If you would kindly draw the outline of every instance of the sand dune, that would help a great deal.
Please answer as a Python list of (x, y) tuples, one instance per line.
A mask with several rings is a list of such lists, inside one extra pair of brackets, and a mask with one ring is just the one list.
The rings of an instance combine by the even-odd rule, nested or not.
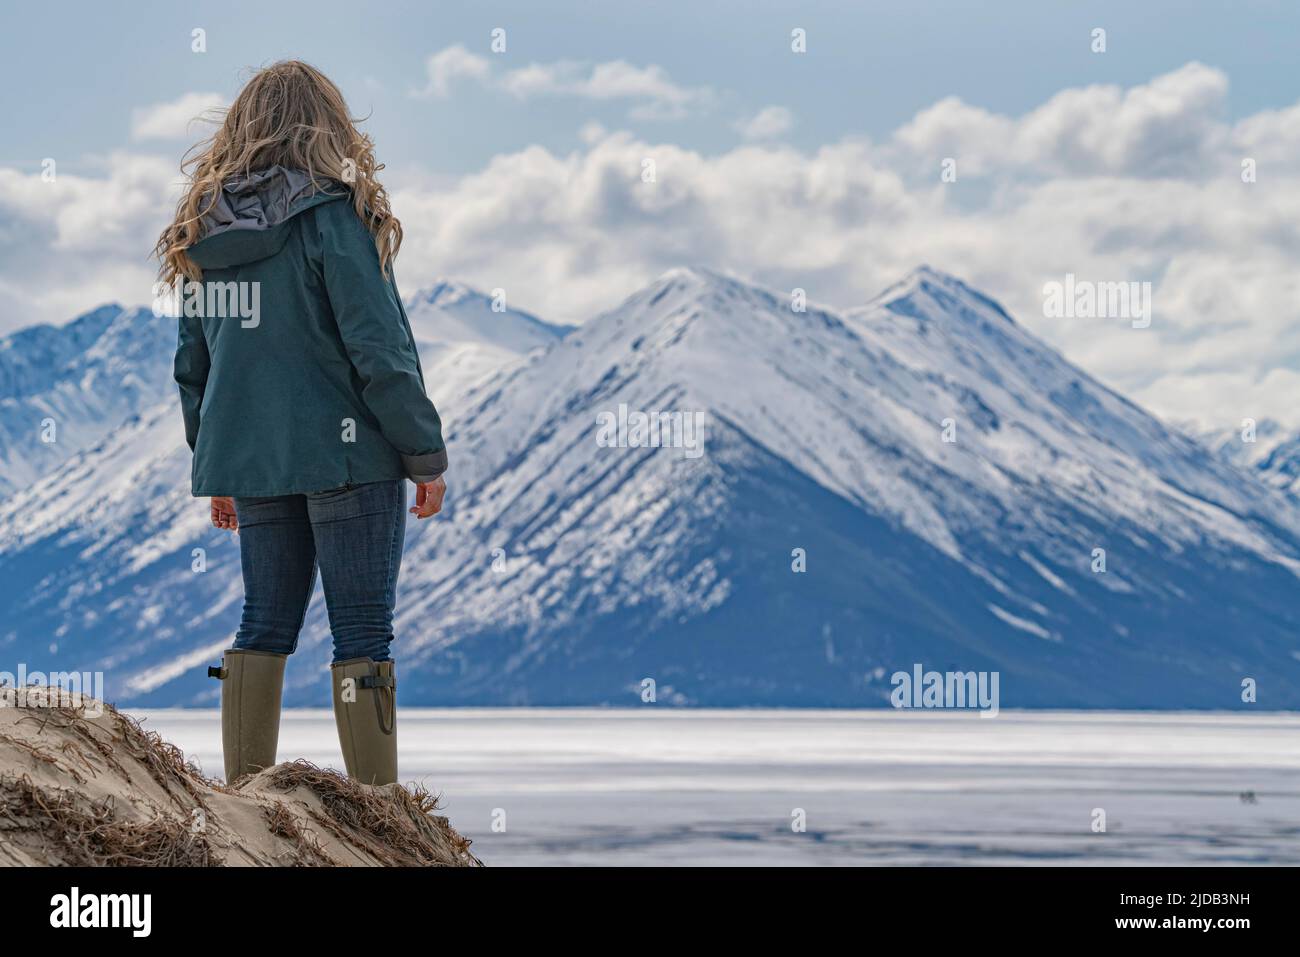
[(301, 762), (281, 764), (226, 786), (208, 779), (175, 747), (108, 705), (88, 696), (64, 695), (41, 688), (0, 688), (0, 865), (155, 866), (479, 866), (468, 844), (436, 810), (435, 798), (422, 788), (359, 786), (338, 773)]

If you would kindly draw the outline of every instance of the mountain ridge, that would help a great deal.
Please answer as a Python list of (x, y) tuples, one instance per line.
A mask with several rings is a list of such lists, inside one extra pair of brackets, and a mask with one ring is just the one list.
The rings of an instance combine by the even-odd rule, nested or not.
[[(794, 313), (790, 297), (711, 269), (674, 268), (583, 325), (536, 340), (535, 317), (482, 316), (488, 297), (444, 283), (406, 300), (432, 394), (444, 412), (453, 459), (447, 507), (437, 521), (409, 527), (396, 628), (406, 700), (433, 704), (636, 704), (648, 678), (674, 704), (887, 706), (891, 672), (926, 667), (1001, 671), (1004, 707), (1241, 707), (1240, 680), (1264, 675), (1271, 706), (1300, 706), (1300, 662), (1296, 648), (1300, 506), (1094, 380), (1018, 325), (995, 301), (957, 279), (925, 266), (852, 311), (814, 305)], [(105, 664), (119, 692), (138, 704), (213, 703), (200, 666), (230, 639), (240, 603), (237, 548), (187, 495), (188, 456), (166, 401), (122, 425), (71, 473), (51, 474), (0, 503), (0, 571), (14, 583), (0, 610), (0, 647)], [(619, 409), (701, 416), (704, 454), (692, 459), (679, 446), (606, 446), (597, 439), (599, 415)], [(330, 639), (318, 595), (288, 673), (287, 702), (318, 702)], [(437, 337), (468, 322), (478, 341), (453, 343)], [(792, 569), (796, 549), (806, 555), (806, 573)], [(207, 570), (190, 570), (200, 548)]]

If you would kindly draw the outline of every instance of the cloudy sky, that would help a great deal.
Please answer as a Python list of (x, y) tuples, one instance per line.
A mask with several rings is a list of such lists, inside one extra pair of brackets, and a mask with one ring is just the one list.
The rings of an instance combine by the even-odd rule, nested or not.
[[(6, 127), (0, 148), (0, 333), (37, 322), (61, 323), (102, 302), (146, 303), (155, 270), (148, 253), (175, 203), (180, 153), (205, 131), (192, 117), (229, 100), (253, 67), (288, 55), (310, 60), (335, 78), (374, 137), (406, 236), (397, 276), (407, 292), (443, 276), (506, 291), (510, 303), (558, 322), (581, 322), (676, 265), (703, 264), (835, 306), (857, 306), (921, 262), (956, 274), (1004, 303), (1018, 320), (1108, 383), (1169, 418), (1221, 425), (1270, 416), (1300, 427), (1300, 9), (1284, 2), (1065, 2), (753, 3), (317, 3), (24, 5), (0, 38), (0, 95)], [(1044, 285), (1071, 275), (1088, 282), (1152, 282), (1152, 325), (1137, 330), (1125, 319), (1044, 317)], [(806, 53), (791, 51), (793, 30), (806, 31)], [(193, 29), (205, 30), (206, 52), (192, 51)], [(505, 51), (492, 51), (492, 30), (504, 29)], [(54, 181), (41, 177), (44, 160), (55, 160)], [(1105, 29), (1105, 52), (1094, 51), (1096, 29)], [(654, 161), (655, 182), (642, 181), (646, 160)]]

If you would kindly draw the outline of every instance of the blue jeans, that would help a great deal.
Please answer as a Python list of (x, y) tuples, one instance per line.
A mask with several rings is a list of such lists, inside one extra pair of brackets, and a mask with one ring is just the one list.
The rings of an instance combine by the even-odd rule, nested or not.
[(406, 498), (405, 481), (383, 481), (310, 494), (235, 499), (245, 594), (242, 618), (233, 648), (291, 654), (296, 648), (319, 567), (334, 645), (333, 662), (368, 657), (376, 661), (388, 661), (397, 583), (405, 534)]

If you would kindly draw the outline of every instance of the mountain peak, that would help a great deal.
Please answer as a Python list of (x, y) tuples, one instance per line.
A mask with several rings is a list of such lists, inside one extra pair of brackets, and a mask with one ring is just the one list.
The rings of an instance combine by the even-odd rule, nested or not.
[(66, 342), (71, 349), (80, 350), (110, 327), (125, 311), (119, 303), (106, 303), (80, 314), (64, 325), (40, 324), (21, 328), (0, 337), (0, 351), (28, 349), (43, 346), (47, 343)]
[(446, 345), (470, 343), (519, 355), (563, 337), (567, 328), (546, 323), (530, 313), (508, 307), (505, 303), (462, 282), (439, 278), (431, 286), (422, 288), (406, 300), (407, 314), (418, 343)]
[(652, 283), (634, 293), (610, 314), (622, 321), (629, 316), (638, 317), (638, 324), (665, 317), (672, 323), (694, 324), (702, 321), (713, 329), (729, 327), (736, 333), (747, 335), (755, 331), (758, 323), (775, 321), (782, 335), (807, 323), (822, 327), (844, 328), (836, 312), (809, 301), (805, 310), (792, 310), (792, 293), (711, 268), (696, 265), (675, 267), (664, 272)]
[(418, 290), (412, 298), (417, 301), (429, 303), (435, 305), (453, 305), (474, 298), (480, 298), (487, 299), (486, 295), (461, 282), (439, 277), (434, 282), (431, 286)]
[[(769, 289), (698, 266), (675, 269), (565, 338), (463, 284), (441, 280), (408, 301), (409, 318), (434, 399), (455, 418), (446, 433), (457, 461), (455, 505), (438, 532), (408, 535), (400, 619), (407, 698), (419, 704), (615, 704), (628, 701), (644, 675), (671, 675), (673, 700), (700, 705), (883, 706), (889, 690), (863, 677), (926, 661), (1001, 674), (1005, 706), (1235, 707), (1234, 675), (1265, 674), (1273, 707), (1300, 706), (1300, 664), (1291, 653), (1300, 622), (1293, 598), (1300, 569), (1300, 510), (1286, 497), (1300, 460), (1280, 453), (1268, 459), (1277, 489), (1208, 453), (1071, 365), (958, 278), (921, 266), (863, 310), (793, 309), (788, 285)], [(165, 321), (130, 323), (129, 317), (78, 352), (62, 341), (0, 359), (0, 619), (7, 655), (65, 668), (92, 647), (108, 682), (136, 706), (212, 703), (214, 691), (194, 663), (226, 645), (239, 617), (239, 563), (234, 551), (210, 552), (207, 575), (190, 575), (193, 548), (238, 549), (206, 524), (189, 497), (190, 451), (181, 438), (170, 369), (176, 336)], [(320, 603), (313, 604), (286, 698), (295, 705), (318, 697), (330, 636)], [(654, 438), (623, 427), (602, 439), (603, 416), (624, 408), (654, 422)], [(817, 562), (811, 579), (786, 572), (795, 547)], [(59, 423), (58, 442), (43, 443), (36, 425), (47, 415)]]
[(954, 275), (922, 263), (912, 270), (900, 280), (887, 288), (868, 304), (867, 309), (882, 308), (896, 314), (907, 315), (922, 321), (942, 318), (959, 322), (987, 318), (991, 315), (1011, 326), (1016, 326), (1015, 322), (1000, 304), (976, 290)]
[(943, 270), (937, 269), (923, 262), (908, 272), (904, 280), (930, 281), (946, 285), (964, 286), (963, 282), (956, 276)]
[(709, 287), (730, 286), (744, 283), (734, 277), (708, 267), (697, 265), (679, 265), (666, 270), (662, 273), (650, 284), (650, 288), (657, 289), (674, 284), (697, 287)]
[(878, 298), (893, 300), (920, 292), (930, 292), (938, 290), (954, 294), (973, 291), (961, 279), (950, 273), (936, 269), (927, 264), (920, 264), (912, 269), (901, 278), (883, 291)]

